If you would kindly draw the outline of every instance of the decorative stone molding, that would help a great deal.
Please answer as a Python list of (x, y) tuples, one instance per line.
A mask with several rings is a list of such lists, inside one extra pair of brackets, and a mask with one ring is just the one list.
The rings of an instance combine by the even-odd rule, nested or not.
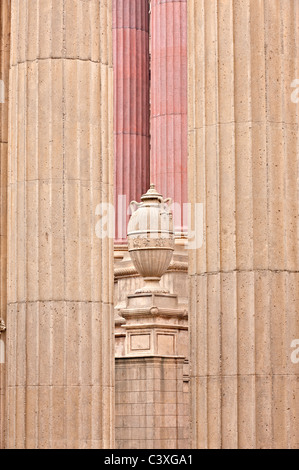
[[(114, 276), (115, 280), (117, 280), (124, 277), (140, 277), (140, 275), (133, 264), (130, 266), (122, 267), (118, 267), (114, 269)], [(180, 271), (181, 272), (188, 272), (188, 262), (186, 262), (172, 261), (169, 266), (166, 272)]]
[(127, 301), (126, 308), (120, 309), (120, 313), (126, 322), (119, 329), (124, 331), (121, 338), (120, 331), (117, 338), (118, 345), (116, 352), (116, 357), (127, 356), (125, 357), (154, 355), (163, 356), (186, 356), (185, 344), (187, 344), (188, 328), (188, 315), (187, 310), (179, 307), (177, 296), (173, 294), (157, 293), (147, 293), (143, 292), (127, 296)]
[(173, 240), (168, 238), (164, 238), (163, 235), (161, 237), (151, 238), (144, 237), (138, 236), (136, 238), (128, 240), (128, 250), (131, 251), (135, 249), (152, 249), (159, 250), (159, 248), (164, 249), (166, 248), (172, 250), (173, 252), (174, 246)]
[(5, 323), (3, 319), (0, 319), (0, 336), (5, 330), (6, 332), (6, 327)]
[(139, 277), (140, 275), (134, 266), (130, 266), (126, 267), (122, 267), (116, 268), (114, 270), (114, 279), (117, 280), (124, 277), (130, 277), (137, 276)]
[(186, 262), (172, 261), (168, 269), (167, 268), (167, 272), (177, 271), (188, 272), (188, 262)]

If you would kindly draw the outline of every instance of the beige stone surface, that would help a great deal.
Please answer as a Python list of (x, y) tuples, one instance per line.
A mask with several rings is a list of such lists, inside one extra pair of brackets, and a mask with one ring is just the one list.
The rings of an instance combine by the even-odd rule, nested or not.
[[(0, 448), (187, 448), (189, 444), (189, 415), (191, 411), (191, 445), (195, 448), (299, 448), (299, 364), (291, 361), (293, 339), (299, 339), (298, 160), (298, 105), (291, 100), (293, 80), (298, 79), (298, 41), (299, 3), (295, 0), (188, 0), (188, 54), (189, 200), (192, 204), (191, 231), (195, 222), (195, 202), (204, 204), (204, 245), (184, 252), (176, 246), (172, 261), (160, 284), (175, 295), (163, 298), (158, 306), (128, 295), (143, 287), (143, 280), (120, 250), (116, 252), (115, 285), (113, 281), (113, 241), (98, 239), (95, 230), (99, 218), (95, 213), (99, 203), (113, 203), (113, 109), (111, 0), (2, 0), (0, 7), (0, 78), (5, 84), (5, 103), (0, 105), (0, 314), (8, 329), (1, 335), (0, 358), (6, 348), (6, 364), (0, 364)], [(186, 308), (189, 297), (190, 337), (188, 342)], [(114, 401), (114, 354), (116, 349), (116, 396)], [(113, 297), (115, 302), (116, 348), (114, 342)], [(189, 251), (189, 278), (187, 282), (187, 255)], [(189, 344), (191, 375), (189, 383)]]
[(8, 381), (7, 393), (6, 448), (110, 448), (114, 441), (114, 377), (113, 272), (113, 240), (97, 238), (95, 228), (98, 219), (95, 215), (97, 204), (113, 202), (112, 57), (111, 2), (106, 0), (85, 2), (70, 0), (40, 1), (25, 2), (12, 0), (11, 40), (9, 166), (9, 196), (7, 333)]
[[(0, 199), (0, 316), (6, 324), (7, 298), (7, 198), (7, 172), (8, 112), (9, 76), (10, 31), (10, 1), (2, 0), (0, 7), (0, 78), (4, 86), (4, 96), (2, 96), (4, 103), (0, 102)], [(0, 361), (0, 450), (4, 447), (5, 429), (5, 372), (6, 368), (5, 363), (1, 364), (5, 359), (6, 335), (4, 332), (1, 336), (3, 361)]]
[(299, 365), (291, 362), (291, 340), (299, 338), (298, 303), (299, 273), (298, 250), (298, 105), (291, 102), (291, 84), (298, 74), (298, 41), (299, 3), (276, 0), (189, 0), (188, 4), (189, 122), (189, 199), (193, 204), (193, 221), (196, 201), (204, 204), (204, 242), (202, 247), (190, 251), (189, 262), (190, 286), (190, 306), (192, 447), (199, 448), (299, 448), (298, 420), (299, 399), (298, 382)]
[(185, 406), (184, 379), (183, 371), (184, 363), (184, 358), (148, 357), (142, 357), (130, 358), (116, 358), (116, 449), (187, 449), (189, 445), (189, 409)]

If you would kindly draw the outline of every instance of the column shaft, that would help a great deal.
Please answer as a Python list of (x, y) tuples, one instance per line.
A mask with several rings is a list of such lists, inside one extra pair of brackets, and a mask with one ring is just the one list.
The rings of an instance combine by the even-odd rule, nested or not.
[[(116, 242), (122, 242), (126, 241), (127, 226), (129, 217), (126, 213), (129, 203), (133, 200), (140, 200), (140, 196), (149, 188), (149, 154), (150, 148), (149, 125), (149, 9), (148, 0), (113, 0), (113, 52), (114, 74), (114, 141), (115, 157), (114, 194), (115, 202)], [(126, 197), (125, 201), (120, 197)]]
[(152, 0), (151, 5), (151, 135), (151, 179), (161, 193), (171, 197), (178, 206), (174, 213), (175, 230), (179, 232), (188, 230), (184, 227), (183, 204), (187, 202), (187, 0)]
[[(9, 64), (10, 42), (10, 0), (2, 0), (0, 7), (0, 78), (1, 82), (0, 91), (0, 316), (6, 324), (7, 290), (7, 173), (8, 133), (8, 103), (9, 81)], [(4, 428), (5, 420), (5, 357), (6, 335), (5, 333), (0, 336), (1, 345), (0, 343), (0, 449), (4, 448), (4, 442), (5, 432)]]
[(7, 421), (7, 448), (107, 448), (113, 446), (113, 354), (113, 239), (99, 238), (95, 230), (98, 220), (99, 204), (113, 203), (113, 133), (112, 110), (113, 95), (112, 58), (112, 10), (110, 1), (48, 0), (34, 0), (27, 2), (12, 0), (11, 55), (10, 85), (9, 188), (7, 354), (8, 360)]
[(298, 37), (299, 3), (281, 0), (190, 0), (188, 4), (189, 84), (189, 198), (192, 203), (192, 229), (195, 229), (195, 203), (204, 203), (204, 243), (190, 252), (190, 299), (192, 422), (193, 448), (298, 448), (299, 404), (298, 375), (299, 365), (291, 361), (291, 342), (299, 337), (298, 172), (298, 106), (292, 100), (292, 83), (298, 76)]

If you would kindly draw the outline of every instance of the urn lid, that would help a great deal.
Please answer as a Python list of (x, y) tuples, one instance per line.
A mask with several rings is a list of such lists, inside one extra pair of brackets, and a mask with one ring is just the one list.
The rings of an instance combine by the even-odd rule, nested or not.
[(141, 201), (145, 202), (150, 200), (156, 202), (154, 201), (161, 203), (163, 200), (163, 196), (157, 192), (157, 191), (154, 184), (150, 184), (150, 188), (146, 193), (141, 196)]

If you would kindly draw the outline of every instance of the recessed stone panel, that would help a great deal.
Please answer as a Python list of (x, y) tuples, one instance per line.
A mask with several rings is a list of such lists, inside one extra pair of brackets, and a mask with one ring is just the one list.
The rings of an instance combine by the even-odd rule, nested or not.
[(173, 334), (168, 334), (158, 333), (157, 336), (157, 350), (158, 354), (165, 355), (175, 355), (175, 335)]
[(130, 336), (130, 349), (133, 351), (139, 351), (149, 350), (150, 348), (150, 333), (146, 333), (148, 334), (134, 334)]

